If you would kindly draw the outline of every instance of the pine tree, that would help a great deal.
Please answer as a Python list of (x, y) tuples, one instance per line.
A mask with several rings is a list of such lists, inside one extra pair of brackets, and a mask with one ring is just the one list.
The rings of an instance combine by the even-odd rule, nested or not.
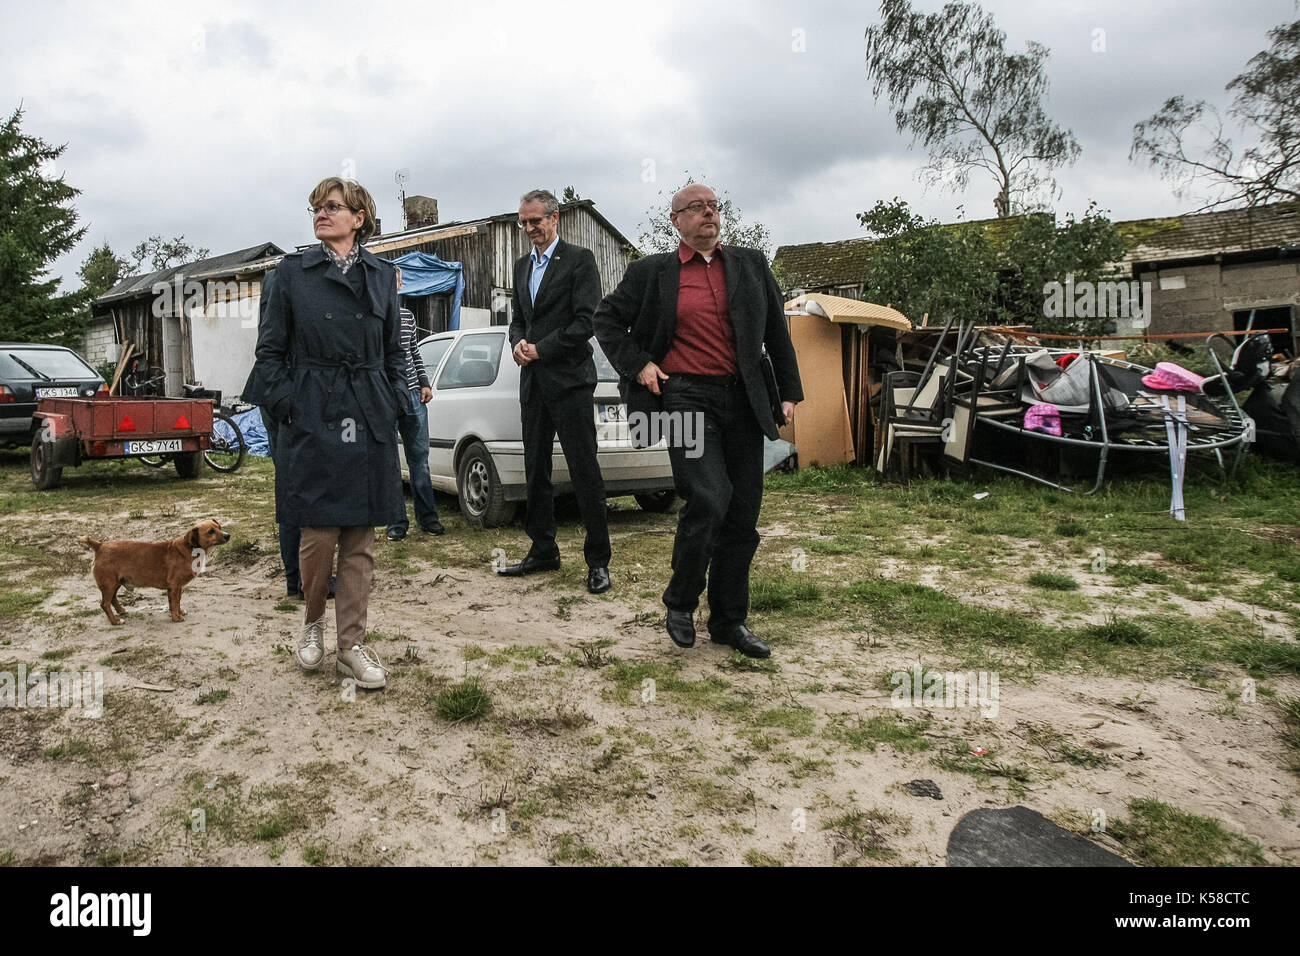
[(69, 293), (59, 293), (60, 279), (49, 277), (49, 264), (74, 247), (87, 230), (76, 226), (79, 217), (71, 201), (81, 192), (50, 174), (51, 164), (63, 154), (67, 146), (56, 147), (21, 131), (22, 110), (19, 106), (0, 127), (0, 208), (6, 211), (0, 223), (0, 340), (74, 344), (85, 330), (87, 295), (84, 289)]

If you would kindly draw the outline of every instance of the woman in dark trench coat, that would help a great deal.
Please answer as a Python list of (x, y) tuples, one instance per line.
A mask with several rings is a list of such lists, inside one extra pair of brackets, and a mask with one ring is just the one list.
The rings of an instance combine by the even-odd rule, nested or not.
[(374, 650), (363, 644), (373, 569), (374, 528), (396, 522), (404, 510), (396, 446), (397, 418), (406, 395), (406, 358), (400, 343), (400, 320), (394, 268), (360, 246), (375, 230), (375, 205), (369, 193), (355, 182), (329, 177), (316, 186), (308, 199), (318, 246), (286, 255), (264, 290), (254, 368), (242, 398), (259, 404), (276, 427), (276, 518), (279, 523), (301, 526), (300, 567), (307, 614), (296, 657), (303, 670), (314, 671), (323, 660), (326, 602), (335, 547), (339, 550), (336, 593), (337, 671), (365, 689), (385, 687), (386, 671)]

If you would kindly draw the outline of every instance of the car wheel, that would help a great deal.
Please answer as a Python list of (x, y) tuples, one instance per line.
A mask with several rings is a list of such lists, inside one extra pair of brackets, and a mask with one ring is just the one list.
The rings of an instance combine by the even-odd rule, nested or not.
[(201, 451), (183, 452), (174, 455), (174, 460), (177, 473), (182, 479), (193, 479), (198, 477), (201, 473), (203, 462), (203, 455)]
[(457, 488), (461, 512), (466, 521), (473, 525), (481, 527), (495, 527), (508, 523), (514, 515), (516, 503), (506, 501), (500, 479), (490, 454), (481, 442), (473, 442), (465, 449), (457, 469)]
[(673, 489), (651, 493), (634, 495), (635, 500), (644, 511), (654, 513), (667, 513), (672, 510), (679, 498)]
[(34, 486), (39, 490), (47, 490), (57, 487), (61, 481), (62, 467), (50, 467), (49, 458), (52, 448), (42, 441), (40, 433), (32, 441), (31, 460), (31, 475)]

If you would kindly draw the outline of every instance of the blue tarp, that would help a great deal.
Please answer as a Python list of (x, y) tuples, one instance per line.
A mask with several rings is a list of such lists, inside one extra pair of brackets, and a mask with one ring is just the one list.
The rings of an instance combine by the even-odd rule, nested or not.
[(454, 290), (449, 327), (452, 331), (459, 329), (460, 310), (465, 285), (462, 264), (458, 262), (445, 262), (435, 255), (429, 253), (413, 252), (392, 260), (394, 264), (400, 266), (402, 271), (402, 296), (424, 296)]
[(249, 453), (261, 457), (270, 457), (269, 444), (265, 427), (259, 408), (255, 408), (232, 416), (241, 433)]

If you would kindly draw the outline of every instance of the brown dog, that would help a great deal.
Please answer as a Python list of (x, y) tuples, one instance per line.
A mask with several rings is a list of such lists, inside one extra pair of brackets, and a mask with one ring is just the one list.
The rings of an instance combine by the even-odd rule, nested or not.
[(168, 594), (172, 622), (182, 622), (185, 616), (180, 607), (181, 591), (204, 566), (208, 549), (228, 542), (231, 535), (222, 531), (219, 522), (209, 519), (200, 522), (181, 538), (166, 542), (102, 541), (83, 536), (80, 541), (95, 552), (93, 574), (102, 596), (101, 606), (112, 624), (120, 624), (124, 611), (117, 599), (118, 590), (124, 584), (165, 589)]

